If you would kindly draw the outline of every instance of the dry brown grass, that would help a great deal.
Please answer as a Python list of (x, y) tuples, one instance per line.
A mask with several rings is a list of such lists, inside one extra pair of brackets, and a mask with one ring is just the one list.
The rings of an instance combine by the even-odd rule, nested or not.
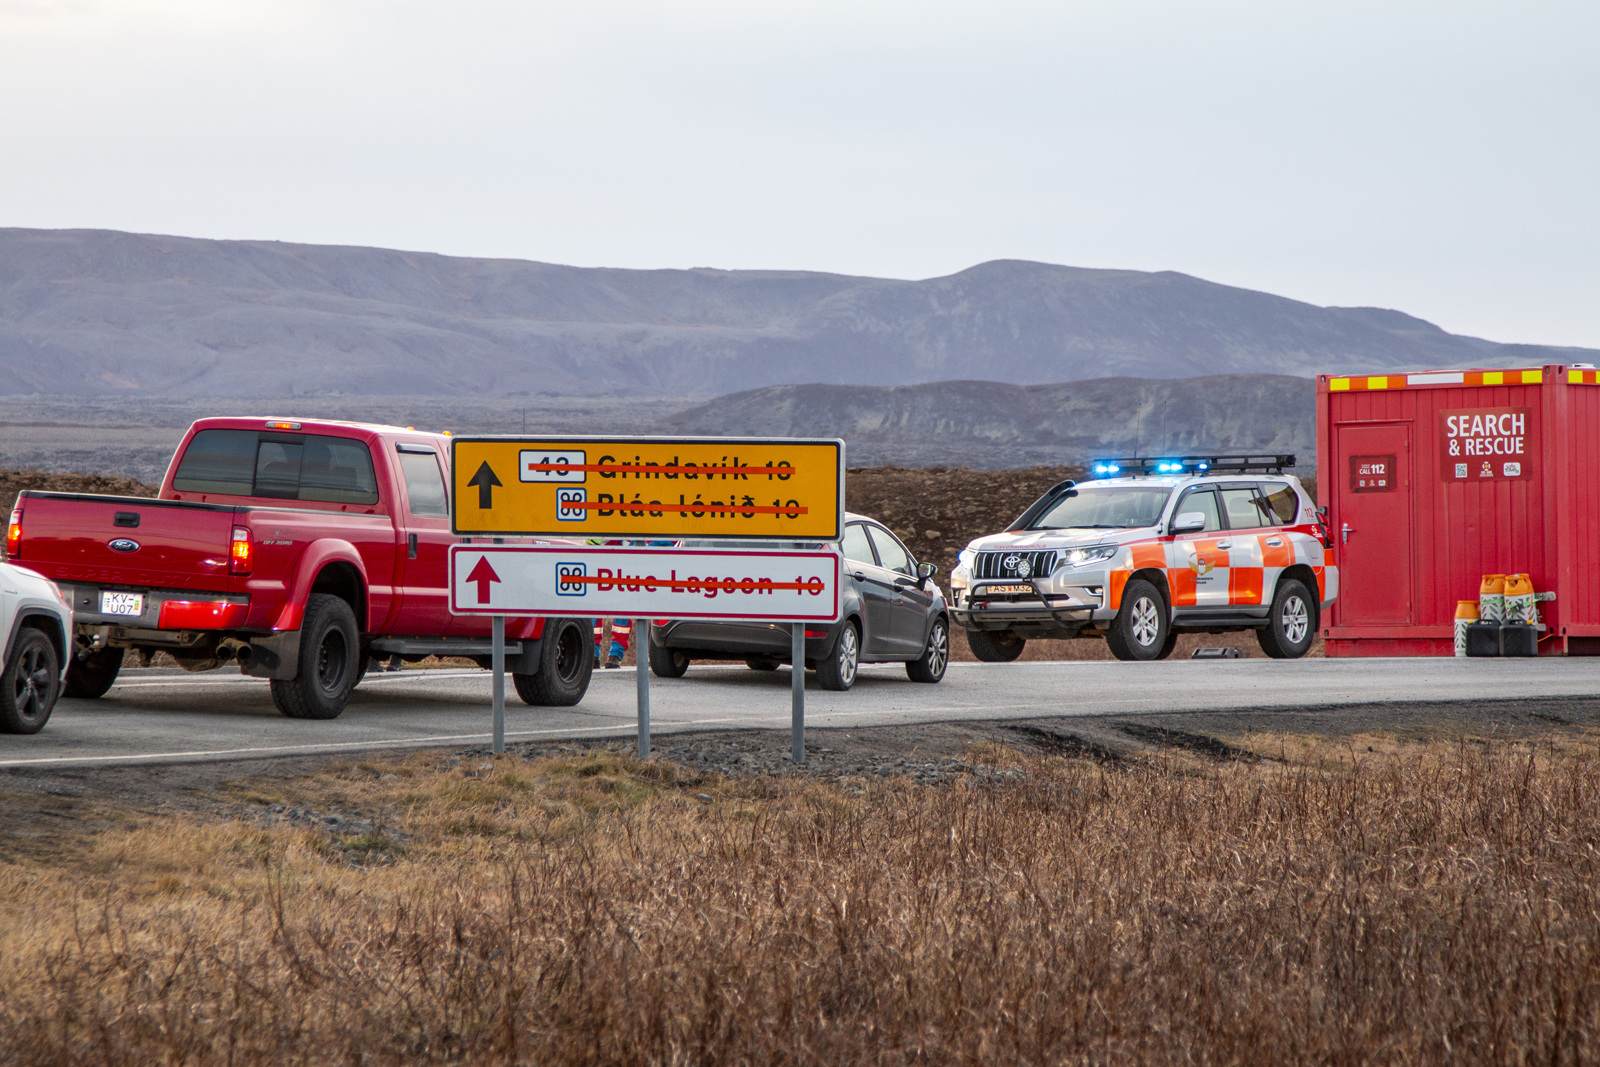
[(62, 840), (58, 854), (0, 866), (0, 1062), (20, 1064), (513, 1063), (1573, 1063), (1597, 1058), (1600, 768), (1590, 744), (1322, 742), (1259, 736), (1237, 741), (1263, 758), (1207, 763), (1188, 756), (1109, 767), (981, 751), (991, 770), (951, 787), (871, 784), (859, 798), (807, 780), (691, 780), (672, 767), (601, 755), (440, 765), (436, 756), (364, 764), (286, 787), (259, 783), (235, 799), (385, 812), (396, 828), (355, 843), (304, 830), (139, 815), (103, 833)]

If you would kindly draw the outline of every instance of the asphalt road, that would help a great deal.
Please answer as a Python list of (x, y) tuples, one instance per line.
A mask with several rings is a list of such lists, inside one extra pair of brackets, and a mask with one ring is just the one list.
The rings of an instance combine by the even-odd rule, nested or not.
[[(1600, 690), (1600, 659), (1470, 660), (1420, 659), (1170, 661), (1145, 664), (1111, 662), (1038, 662), (1007, 664), (953, 664), (939, 686), (912, 684), (900, 666), (867, 666), (849, 693), (826, 693), (810, 678), (806, 695), (808, 727), (860, 727), (958, 720), (1008, 719), (1406, 702), (1467, 701), (1596, 695)], [(0, 735), (0, 767), (61, 767), (237, 759), (410, 747), (473, 745), (489, 741), (491, 677), (478, 670), (415, 670), (367, 676), (340, 718), (327, 722), (289, 720), (275, 712), (265, 681), (232, 673), (131, 670), (101, 700), (61, 700), (43, 733), (27, 737)], [(694, 666), (683, 680), (651, 679), (652, 732), (790, 727), (789, 671), (762, 673), (737, 666)], [(629, 669), (597, 672), (584, 702), (573, 709), (530, 708), (509, 692), (506, 729), (508, 741), (629, 736), (636, 731), (635, 678)]]

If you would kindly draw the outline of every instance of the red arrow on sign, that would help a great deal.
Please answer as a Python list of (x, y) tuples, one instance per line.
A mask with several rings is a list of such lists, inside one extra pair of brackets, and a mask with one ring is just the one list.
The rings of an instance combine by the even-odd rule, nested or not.
[(481, 558), (469, 574), (467, 579), (469, 583), (478, 583), (478, 604), (483, 605), (490, 604), (490, 584), (502, 582), (500, 578), (489, 563), (486, 556)]

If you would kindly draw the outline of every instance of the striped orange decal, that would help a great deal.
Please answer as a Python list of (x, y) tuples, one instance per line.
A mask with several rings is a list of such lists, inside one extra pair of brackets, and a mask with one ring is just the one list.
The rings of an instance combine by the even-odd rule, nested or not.
[[(1330, 392), (1391, 390), (1423, 386), (1483, 386), (1542, 383), (1544, 376), (1542, 367), (1510, 370), (1484, 371), (1434, 371), (1400, 375), (1330, 377), (1327, 384)], [(1573, 384), (1600, 384), (1594, 371), (1582, 371), (1569, 369), (1569, 381)], [(1578, 380), (1583, 375), (1588, 375), (1586, 382)]]
[(1325, 568), (1322, 566), (1315, 566), (1313, 570), (1318, 589), (1318, 596), (1319, 602), (1326, 599), (1326, 581)]
[(1169, 586), (1172, 592), (1174, 606), (1195, 606), (1197, 602), (1196, 577), (1195, 572), (1187, 568), (1167, 570)]
[(1229, 570), (1229, 603), (1235, 605), (1245, 604), (1256, 605), (1262, 602), (1264, 579), (1264, 569), (1256, 567), (1236, 567)]
[(1120, 608), (1123, 591), (1131, 573), (1124, 570), (1116, 570), (1111, 572), (1110, 579), (1109, 596), (1106, 607), (1114, 611)]
[(1210, 564), (1208, 569), (1227, 568), (1231, 566), (1229, 551), (1218, 548), (1219, 540), (1195, 541), (1196, 559)]
[(1166, 547), (1159, 543), (1148, 542), (1131, 546), (1130, 563), (1134, 570), (1147, 568), (1166, 569)]
[(1285, 568), (1293, 564), (1294, 549), (1288, 538), (1281, 535), (1263, 535), (1256, 538), (1260, 546), (1263, 566), (1269, 568)]

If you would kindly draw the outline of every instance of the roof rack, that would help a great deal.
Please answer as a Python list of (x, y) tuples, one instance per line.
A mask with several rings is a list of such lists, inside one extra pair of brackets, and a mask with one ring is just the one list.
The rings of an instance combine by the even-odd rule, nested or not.
[(1109, 477), (1123, 475), (1223, 473), (1243, 473), (1248, 472), (1278, 474), (1296, 465), (1296, 457), (1292, 454), (1270, 455), (1229, 455), (1117, 458), (1097, 459), (1091, 462), (1090, 471), (1096, 477)]

